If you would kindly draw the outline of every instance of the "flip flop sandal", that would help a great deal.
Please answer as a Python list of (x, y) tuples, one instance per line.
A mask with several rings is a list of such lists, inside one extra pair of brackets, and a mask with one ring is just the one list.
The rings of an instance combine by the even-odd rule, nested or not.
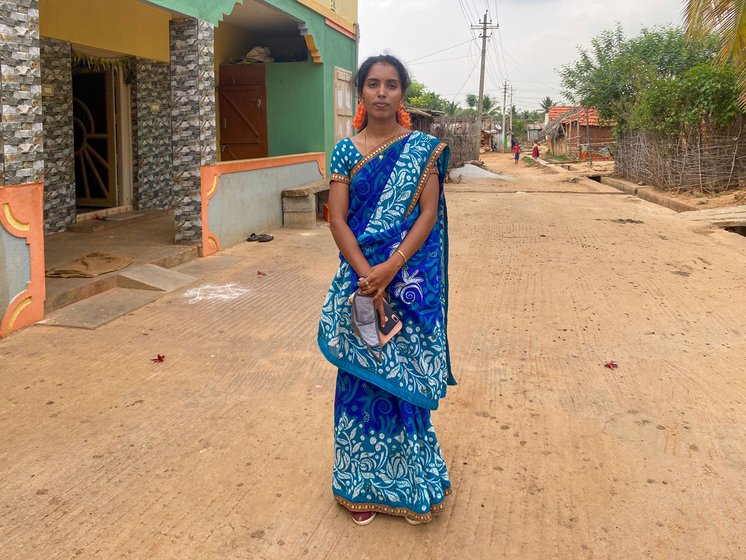
[(252, 233), (247, 239), (248, 242), (268, 242), (273, 240), (275, 238), (271, 235), (267, 234), (260, 234)]

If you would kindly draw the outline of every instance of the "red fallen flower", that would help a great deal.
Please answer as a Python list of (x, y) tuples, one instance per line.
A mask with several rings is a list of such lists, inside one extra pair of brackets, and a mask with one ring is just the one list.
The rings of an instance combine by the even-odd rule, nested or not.
[(610, 369), (614, 369), (618, 368), (618, 364), (617, 362), (612, 360), (612, 361), (607, 362), (605, 365), (605, 367)]
[(165, 361), (165, 355), (157, 354), (158, 355), (150, 360), (155, 363), (160, 363)]
[(265, 272), (259, 271), (257, 272), (258, 276), (263, 277), (267, 275), (267, 273)]

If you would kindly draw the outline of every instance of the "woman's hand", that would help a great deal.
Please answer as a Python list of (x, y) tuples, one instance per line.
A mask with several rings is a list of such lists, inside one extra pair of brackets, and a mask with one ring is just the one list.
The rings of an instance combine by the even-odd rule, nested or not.
[(388, 286), (395, 276), (399, 269), (395, 259), (390, 259), (378, 265), (372, 267), (369, 272), (358, 280), (358, 287), (364, 295), (372, 295), (381, 323), (382, 327), (385, 323), (386, 319), (383, 308), (383, 302), (386, 296), (386, 291)]

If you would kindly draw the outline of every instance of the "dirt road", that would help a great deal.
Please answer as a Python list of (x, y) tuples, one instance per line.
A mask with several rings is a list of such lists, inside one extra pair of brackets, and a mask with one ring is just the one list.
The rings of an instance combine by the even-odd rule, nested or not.
[[(211, 276), (197, 291), (178, 291), (95, 331), (35, 326), (0, 342), (0, 557), (5, 560), (100, 559), (408, 558), (513, 559), (738, 559), (746, 556), (743, 489), (746, 485), (746, 238), (683, 221), (673, 212), (591, 182), (567, 182), (568, 176), (512, 164), (511, 155), (488, 156), (490, 166), (510, 178), (447, 185), (451, 231), (451, 345), (458, 385), (433, 416), (454, 487), (447, 511), (426, 526), (413, 527), (399, 519), (380, 516), (367, 527), (356, 527), (331, 497), (333, 368), (323, 361), (315, 346), (316, 319), (337, 257), (328, 229), (306, 232), (278, 230), (272, 244), (247, 243), (225, 252), (243, 260)], [(166, 356), (162, 364), (149, 361), (158, 353)], [(618, 369), (603, 367), (613, 359)]]

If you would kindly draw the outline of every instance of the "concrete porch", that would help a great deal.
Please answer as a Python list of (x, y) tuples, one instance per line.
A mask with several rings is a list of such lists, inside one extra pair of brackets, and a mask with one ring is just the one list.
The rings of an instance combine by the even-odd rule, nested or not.
[(90, 297), (120, 286), (118, 277), (134, 267), (147, 264), (169, 269), (196, 258), (198, 254), (198, 247), (190, 245), (175, 245), (175, 225), (173, 211), (143, 210), (109, 216), (103, 220), (91, 220), (73, 225), (70, 231), (50, 235), (45, 238), (45, 267), (47, 271), (69, 263), (91, 252), (98, 251), (118, 256), (128, 256), (133, 258), (133, 263), (129, 267), (92, 278), (46, 278), (46, 293), (45, 314)]

